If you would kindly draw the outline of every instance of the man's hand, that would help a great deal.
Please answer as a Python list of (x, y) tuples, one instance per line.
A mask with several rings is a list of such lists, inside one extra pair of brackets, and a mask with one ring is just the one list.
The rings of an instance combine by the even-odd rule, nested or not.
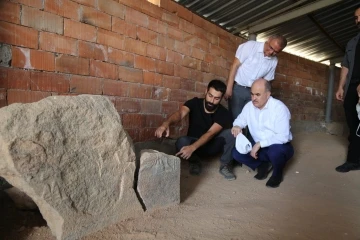
[(238, 134), (242, 133), (242, 129), (238, 126), (234, 126), (231, 130), (231, 134), (232, 133), (234, 137), (237, 137)]
[(166, 127), (162, 125), (161, 127), (160, 125), (160, 127), (156, 129), (155, 134), (156, 137), (160, 138), (162, 137), (164, 132), (166, 132), (165, 138), (166, 137), (170, 136), (169, 135), (169, 128), (168, 126)]
[(230, 99), (232, 96), (232, 89), (228, 88), (227, 88), (225, 93), (224, 98), (226, 101)]
[(336, 93), (336, 99), (342, 101), (343, 101), (343, 96), (344, 92), (343, 88), (339, 88)]
[(258, 158), (257, 153), (260, 149), (261, 147), (259, 142), (257, 142), (253, 147), (250, 153), (251, 156), (255, 159), (257, 159)]
[(196, 149), (191, 145), (187, 146), (185, 146), (181, 148), (181, 149), (177, 154), (176, 152), (176, 156), (180, 157), (187, 160), (188, 159), (190, 158), (192, 154)]

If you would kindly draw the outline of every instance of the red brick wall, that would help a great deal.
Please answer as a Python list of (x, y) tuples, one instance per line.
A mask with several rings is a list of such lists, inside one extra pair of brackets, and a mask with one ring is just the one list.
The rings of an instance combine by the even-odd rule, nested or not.
[[(156, 127), (170, 114), (178, 109), (184, 101), (195, 96), (202, 96), (208, 82), (215, 78), (226, 80), (237, 46), (246, 40), (234, 36), (191, 12), (170, 0), (161, 0), (161, 8), (144, 0), (31, 0), (2, 0), (0, 4), (0, 43), (12, 52), (12, 60), (0, 68), (0, 107), (17, 102), (26, 103), (37, 101), (48, 96), (57, 95), (95, 94), (108, 96), (114, 104), (121, 117), (124, 127), (135, 141), (141, 141), (153, 138)], [(274, 94), (288, 104), (295, 120), (304, 120), (319, 121), (324, 120), (324, 114), (328, 75), (326, 66), (286, 54), (281, 53), (274, 88)], [(173, 137), (186, 132), (186, 121), (172, 129)], [(343, 115), (340, 110), (335, 115)]]
[[(282, 100), (289, 108), (292, 114), (292, 121), (325, 121), (325, 113), (328, 90), (329, 72), (329, 66), (315, 62), (299, 57), (284, 52), (279, 55), (279, 60), (276, 72), (275, 80), (272, 84), (273, 88), (273, 96)], [(341, 102), (337, 101), (335, 98), (335, 93), (338, 87), (340, 72), (340, 68), (335, 68), (335, 79), (332, 105), (332, 121), (344, 121), (344, 114)]]

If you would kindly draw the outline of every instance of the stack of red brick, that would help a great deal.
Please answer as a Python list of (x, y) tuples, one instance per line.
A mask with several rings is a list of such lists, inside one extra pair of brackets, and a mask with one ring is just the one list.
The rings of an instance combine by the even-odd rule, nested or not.
[[(124, 127), (135, 141), (143, 141), (153, 138), (154, 130), (168, 114), (176, 111), (183, 102), (192, 97), (202, 95), (209, 81), (215, 78), (226, 80), (237, 46), (246, 40), (229, 33), (170, 0), (160, 0), (160, 8), (145, 0), (20, 0), (0, 1), (0, 41), (3, 49), (11, 50), (12, 60), (0, 67), (0, 107), (17, 102), (27, 103), (37, 101), (50, 95), (95, 94), (109, 96), (121, 116)], [(326, 66), (285, 53), (281, 53), (274, 86), (274, 94), (288, 104), (295, 120), (323, 120), (328, 74)], [(177, 136), (186, 132), (186, 122), (180, 126), (173, 128), (173, 135)]]

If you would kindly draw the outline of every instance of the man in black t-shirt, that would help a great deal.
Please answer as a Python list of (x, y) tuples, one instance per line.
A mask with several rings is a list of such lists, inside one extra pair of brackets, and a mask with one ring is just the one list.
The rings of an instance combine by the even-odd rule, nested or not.
[[(360, 32), (355, 37), (348, 42), (342, 64), (338, 89), (336, 95), (337, 100), (343, 101), (343, 105), (344, 107), (346, 120), (349, 130), (347, 155), (345, 163), (337, 167), (336, 166), (336, 171), (344, 173), (356, 170), (360, 170), (360, 137), (357, 133), (359, 124), (360, 126), (360, 120), (357, 115), (356, 108), (360, 93)], [(360, 29), (360, 7), (357, 7), (354, 14), (356, 26)]]
[(205, 94), (205, 98), (194, 98), (184, 103), (180, 110), (171, 115), (155, 132), (155, 136), (161, 138), (165, 132), (167, 138), (169, 135), (169, 126), (174, 123), (178, 122), (189, 114), (189, 124), (187, 136), (180, 137), (176, 142), (176, 147), (177, 151), (176, 155), (184, 159), (189, 160), (190, 168), (190, 174), (195, 175), (199, 175), (201, 171), (200, 157), (213, 156), (222, 152), (220, 159), (221, 163), (219, 172), (228, 180), (235, 180), (235, 176), (232, 172), (231, 165), (232, 159), (231, 151), (235, 144), (235, 137), (231, 134), (232, 118), (230, 112), (224, 107), (220, 103), (226, 90), (226, 84), (219, 80), (213, 80), (209, 83)]

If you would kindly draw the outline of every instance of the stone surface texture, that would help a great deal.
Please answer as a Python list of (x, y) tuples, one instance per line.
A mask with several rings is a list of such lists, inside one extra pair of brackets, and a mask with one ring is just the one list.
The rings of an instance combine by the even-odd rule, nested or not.
[(147, 210), (161, 208), (175, 205), (180, 203), (180, 158), (153, 150), (147, 149), (149, 150), (142, 150), (140, 154), (140, 167), (138, 177), (137, 189)]
[(35, 103), (27, 104), (14, 104), (0, 109), (0, 176), (4, 177), (9, 183), (28, 195), (36, 203), (56, 239), (79, 239), (88, 233), (93, 232), (118, 221), (135, 216), (143, 211), (133, 188), (134, 184), (135, 158), (132, 141), (122, 127), (120, 118), (113, 105), (108, 98), (101, 96), (82, 95), (78, 96), (52, 96)]
[(2, 66), (9, 67), (11, 62), (12, 58), (11, 46), (10, 45), (2, 44), (0, 42), (0, 66)]

